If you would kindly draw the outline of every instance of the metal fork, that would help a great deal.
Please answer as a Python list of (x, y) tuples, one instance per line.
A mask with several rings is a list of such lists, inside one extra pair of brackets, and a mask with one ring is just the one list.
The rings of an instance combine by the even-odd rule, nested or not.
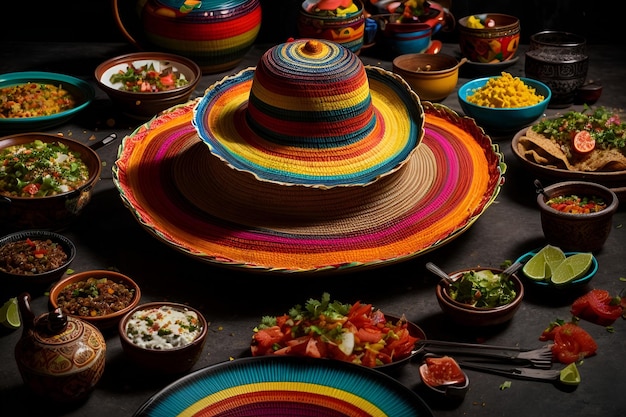
[(458, 362), (461, 367), (510, 377), (515, 378), (540, 381), (557, 381), (560, 377), (560, 370), (524, 368), (522, 367), (516, 368), (499, 368), (491, 367), (486, 365), (469, 362), (460, 361)]
[(441, 351), (458, 356), (466, 356), (481, 358), (488, 360), (496, 360), (500, 362), (504, 362), (525, 364), (537, 368), (544, 368), (549, 369), (552, 365), (552, 345), (549, 344), (536, 349), (530, 350), (514, 347), (453, 342), (424, 339), (417, 342), (419, 346), (424, 347), (425, 351), (433, 353), (441, 353)]

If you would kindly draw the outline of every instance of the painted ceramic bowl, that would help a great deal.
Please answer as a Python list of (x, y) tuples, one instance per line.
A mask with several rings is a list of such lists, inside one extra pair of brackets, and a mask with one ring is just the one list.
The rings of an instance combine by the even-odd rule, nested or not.
[[(470, 61), (480, 63), (498, 63), (510, 60), (514, 57), (518, 49), (520, 40), (520, 22), (518, 18), (510, 15), (494, 13), (488, 13), (486, 14), (467, 16), (458, 20), (459, 45), (462, 55), (469, 59)], [(478, 20), (483, 28), (473, 27), (470, 22)]]
[[(564, 251), (579, 252), (592, 252), (599, 251), (603, 246), (611, 232), (613, 215), (618, 209), (619, 201), (615, 193), (607, 187), (596, 183), (584, 181), (564, 181), (543, 188), (543, 193), (537, 194), (537, 204), (540, 211), (543, 233), (548, 243), (559, 248)], [(594, 197), (601, 198), (607, 207), (597, 212), (583, 213), (567, 213), (556, 209), (547, 204), (551, 199), (558, 197), (566, 197), (573, 195), (590, 198)]]
[[(98, 85), (109, 97), (116, 107), (123, 113), (133, 118), (144, 119), (152, 118), (160, 112), (176, 105), (187, 102), (200, 80), (202, 74), (198, 65), (193, 61), (184, 57), (167, 53), (149, 52), (139, 52), (119, 56), (106, 60), (95, 69), (95, 78)], [(182, 85), (178, 86), (163, 82), (159, 86), (143, 91), (134, 85), (132, 89), (125, 85), (125, 79), (129, 83), (133, 83), (136, 78), (130, 74), (140, 74), (142, 69), (154, 69), (158, 74), (159, 82), (168, 78), (172, 78)], [(112, 76), (124, 74), (123, 81), (112, 80)]]
[(340, 44), (354, 53), (358, 54), (364, 44), (365, 24), (365, 19), (363, 11), (363, 4), (359, 1), (355, 1), (358, 10), (344, 15), (334, 15), (327, 13), (320, 14), (301, 8), (299, 14), (297, 21), (297, 28), (301, 38), (324, 39)]
[(443, 54), (433, 54), (420, 53), (401, 55), (392, 60), (393, 72), (405, 79), (422, 100), (434, 101), (436, 102), (444, 100), (449, 94), (453, 92), (457, 85), (459, 69), (459, 61), (455, 58), (449, 55)]
[(138, 305), (128, 312), (119, 323), (118, 328), (119, 338), (125, 355), (135, 364), (142, 369), (159, 374), (179, 374), (188, 371), (198, 360), (205, 344), (208, 332), (208, 323), (200, 311), (192, 307), (178, 303), (163, 301), (158, 301)]
[(478, 105), (467, 100), (469, 95), (473, 95), (476, 90), (484, 86), (492, 77), (485, 77), (469, 81), (461, 86), (457, 92), (457, 97), (463, 111), (468, 116), (474, 119), (479, 126), (489, 131), (508, 131), (513, 132), (531, 124), (543, 115), (547, 108), (551, 98), (551, 91), (549, 87), (541, 82), (530, 78), (520, 77), (521, 81), (529, 87), (533, 88), (536, 93), (544, 97), (542, 101), (536, 104), (530, 106), (511, 108), (496, 108)]
[(88, 322), (103, 330), (114, 328), (125, 314), (139, 304), (141, 297), (141, 291), (139, 285), (129, 276), (114, 271), (104, 270), (89, 270), (70, 275), (56, 283), (51, 289), (49, 295), (49, 303), (53, 310), (60, 307), (65, 314)]
[[(471, 305), (454, 300), (450, 295), (447, 284), (442, 281), (436, 287), (436, 298), (441, 309), (457, 324), (467, 326), (490, 326), (502, 324), (511, 320), (520, 307), (524, 296), (524, 286), (515, 273), (508, 278), (514, 285), (516, 296), (509, 304), (491, 308), (475, 307)], [(460, 278), (469, 271), (478, 271), (489, 270), (496, 274), (503, 272), (502, 269), (481, 267), (466, 269), (454, 272), (449, 275), (454, 279)]]

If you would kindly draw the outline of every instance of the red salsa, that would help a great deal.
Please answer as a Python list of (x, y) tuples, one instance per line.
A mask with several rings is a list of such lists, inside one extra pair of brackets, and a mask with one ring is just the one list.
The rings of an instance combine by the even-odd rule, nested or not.
[(545, 202), (550, 207), (564, 213), (580, 214), (593, 213), (598, 212), (606, 208), (606, 204), (603, 199), (596, 196), (587, 196), (568, 195), (564, 196), (560, 196), (551, 198)]

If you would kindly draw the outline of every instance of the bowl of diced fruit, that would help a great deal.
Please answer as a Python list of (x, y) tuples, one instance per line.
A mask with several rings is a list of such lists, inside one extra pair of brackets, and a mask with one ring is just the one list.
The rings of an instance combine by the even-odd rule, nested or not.
[(116, 107), (123, 113), (134, 118), (145, 119), (153, 117), (162, 111), (179, 104), (187, 102), (200, 80), (202, 74), (200, 68), (194, 61), (178, 55), (160, 52), (136, 52), (108, 59), (99, 65), (95, 70), (95, 78), (98, 85), (109, 97)]

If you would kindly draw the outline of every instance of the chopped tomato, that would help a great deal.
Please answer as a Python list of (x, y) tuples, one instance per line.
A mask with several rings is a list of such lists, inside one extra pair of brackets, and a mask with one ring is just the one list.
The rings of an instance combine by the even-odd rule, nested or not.
[(274, 349), (273, 348), (275, 343), (280, 343), (284, 336), (284, 334), (279, 326), (275, 326), (260, 330), (254, 333), (251, 348), (253, 356), (259, 356), (273, 353)]
[(420, 375), (424, 383), (431, 386), (440, 386), (449, 383), (460, 383), (465, 381), (465, 375), (456, 360), (448, 356), (444, 356), (442, 357), (432, 357), (426, 358), (425, 363), (420, 368)]
[(595, 140), (588, 131), (582, 130), (575, 134), (573, 141), (573, 148), (577, 153), (582, 154), (586, 154), (594, 150), (596, 145)]
[(164, 86), (173, 86), (175, 83), (174, 74), (172, 73), (170, 73), (160, 78), (161, 82)]
[(369, 327), (359, 328), (356, 334), (359, 341), (363, 343), (376, 343), (381, 340), (382, 336), (382, 332), (378, 329)]
[(545, 330), (539, 340), (553, 340), (552, 352), (555, 358), (560, 362), (566, 364), (572, 363), (595, 354), (597, 350), (597, 344), (591, 335), (580, 326), (571, 322), (560, 325), (553, 322), (554, 326)]
[(585, 294), (574, 301), (571, 307), (571, 313), (578, 318), (586, 320), (599, 325), (606, 326), (610, 325), (623, 314), (623, 308), (620, 297), (612, 297), (608, 291), (599, 289), (594, 289)]
[(30, 183), (24, 187), (22, 188), (23, 192), (31, 195), (35, 195), (39, 191), (40, 185), (41, 184)]

